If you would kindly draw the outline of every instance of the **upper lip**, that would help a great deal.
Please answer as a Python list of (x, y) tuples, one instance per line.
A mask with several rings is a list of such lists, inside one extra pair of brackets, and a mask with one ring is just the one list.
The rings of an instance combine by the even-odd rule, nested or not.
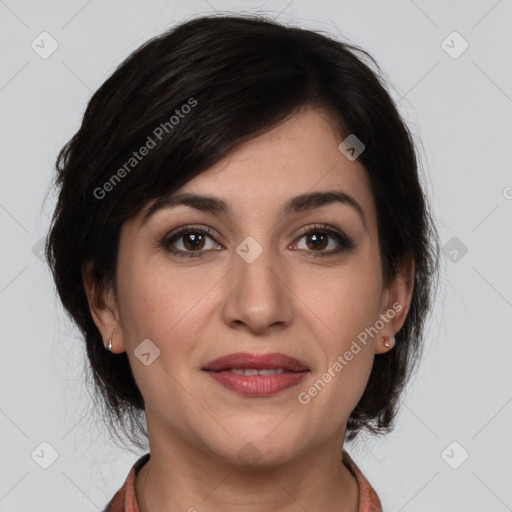
[(227, 369), (244, 368), (264, 369), (279, 368), (286, 370), (299, 372), (309, 370), (307, 366), (297, 359), (281, 353), (253, 354), (239, 352), (226, 355), (215, 359), (206, 364), (203, 370), (219, 371)]

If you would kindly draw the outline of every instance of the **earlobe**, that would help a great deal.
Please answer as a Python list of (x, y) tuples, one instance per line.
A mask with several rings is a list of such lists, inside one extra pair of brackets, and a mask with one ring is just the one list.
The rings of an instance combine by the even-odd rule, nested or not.
[(396, 339), (394, 335), (390, 336), (380, 336), (376, 344), (375, 349), (375, 354), (382, 354), (391, 351), (394, 347), (396, 343)]
[(390, 337), (382, 337), (382, 341), (384, 346), (389, 349), (392, 349), (394, 346), (396, 341), (394, 336)]
[(82, 271), (82, 276), (84, 288), (87, 298), (91, 315), (95, 324), (100, 332), (105, 348), (115, 353), (115, 339), (114, 334), (120, 327), (118, 315), (118, 311), (114, 292), (112, 286), (106, 286), (98, 283), (93, 278), (90, 265)]
[(377, 354), (384, 353), (392, 350), (396, 342), (395, 337), (396, 333), (402, 328), (409, 310), (414, 286), (414, 277), (415, 267), (412, 255), (408, 255), (402, 262), (396, 275), (389, 287), (385, 292), (383, 299), (383, 307), (381, 311), (381, 318), (385, 320), (385, 324), (380, 333), (378, 341), (375, 348)]

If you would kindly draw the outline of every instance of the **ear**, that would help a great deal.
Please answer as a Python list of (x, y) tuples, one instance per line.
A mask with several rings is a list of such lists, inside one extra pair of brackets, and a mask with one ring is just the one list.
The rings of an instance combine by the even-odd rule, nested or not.
[(124, 351), (123, 343), (121, 339), (117, 339), (116, 333), (121, 333), (118, 309), (116, 302), (114, 290), (112, 286), (107, 286), (96, 281), (93, 276), (91, 263), (89, 262), (82, 268), (82, 279), (90, 310), (92, 317), (97, 327), (101, 334), (105, 348), (109, 345), (109, 340), (112, 340), (112, 352), (119, 353)]
[(383, 294), (380, 313), (384, 326), (381, 330), (376, 341), (375, 350), (377, 354), (384, 353), (392, 349), (393, 345), (387, 347), (384, 345), (382, 337), (393, 337), (401, 329), (409, 311), (414, 285), (414, 278), (415, 266), (414, 259), (412, 254), (408, 254), (401, 262), (397, 274), (391, 283), (385, 290)]

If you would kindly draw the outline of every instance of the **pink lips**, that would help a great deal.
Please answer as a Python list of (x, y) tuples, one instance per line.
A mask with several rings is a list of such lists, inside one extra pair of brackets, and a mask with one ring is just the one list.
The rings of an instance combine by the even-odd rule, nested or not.
[[(301, 382), (310, 370), (305, 364), (295, 358), (279, 353), (262, 354), (234, 353), (216, 359), (208, 363), (203, 369), (215, 380), (230, 390), (249, 397), (260, 397), (269, 396), (288, 388), (295, 386)], [(242, 375), (232, 372), (231, 369), (242, 370), (246, 369), (259, 370), (268, 370), (275, 369), (281, 372), (271, 375)]]

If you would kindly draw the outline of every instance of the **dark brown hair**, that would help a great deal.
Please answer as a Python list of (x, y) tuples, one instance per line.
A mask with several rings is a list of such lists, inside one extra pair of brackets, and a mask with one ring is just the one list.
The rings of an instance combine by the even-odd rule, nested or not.
[[(89, 100), (80, 129), (62, 149), (56, 161), (58, 198), (47, 242), (46, 253), (62, 303), (83, 334), (96, 392), (114, 435), (122, 433), (140, 448), (147, 435), (143, 421), (144, 401), (134, 379), (126, 353), (114, 354), (106, 351), (100, 333), (92, 318), (82, 280), (86, 262), (92, 264), (91, 276), (100, 286), (114, 284), (120, 231), (122, 224), (140, 212), (148, 203), (180, 187), (218, 161), (238, 145), (270, 129), (306, 105), (323, 106), (339, 121), (340, 134), (355, 134), (366, 146), (359, 160), (367, 171), (377, 211), (380, 254), (385, 284), (390, 283), (405, 255), (413, 255), (415, 263), (414, 288), (410, 309), (392, 351), (376, 356), (366, 389), (347, 422), (347, 440), (353, 439), (363, 428), (377, 435), (391, 430), (398, 407), (399, 397), (419, 358), (423, 343), (424, 324), (433, 302), (439, 256), (438, 236), (419, 177), (417, 156), (412, 137), (386, 89), (376, 62), (365, 50), (322, 33), (280, 24), (262, 16), (216, 15), (193, 18), (146, 42), (126, 59)], [(151, 140), (157, 142), (143, 158), (132, 161), (133, 153)]]

